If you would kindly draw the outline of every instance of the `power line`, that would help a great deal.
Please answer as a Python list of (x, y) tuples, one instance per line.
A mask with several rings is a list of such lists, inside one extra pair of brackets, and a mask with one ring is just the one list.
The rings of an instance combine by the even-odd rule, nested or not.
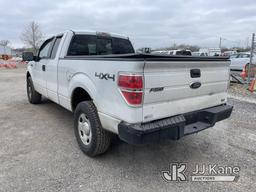
[(220, 41), (219, 44), (220, 46), (218, 47), (221, 47), (223, 43), (223, 41), (226, 41), (231, 42), (235, 44), (236, 44), (239, 48), (241, 44), (243, 44), (246, 46), (244, 47), (248, 47), (249, 43), (249, 37), (247, 37), (245, 41), (244, 42), (244, 44), (243, 42), (242, 40), (238, 41), (232, 40), (226, 38), (220, 37)]

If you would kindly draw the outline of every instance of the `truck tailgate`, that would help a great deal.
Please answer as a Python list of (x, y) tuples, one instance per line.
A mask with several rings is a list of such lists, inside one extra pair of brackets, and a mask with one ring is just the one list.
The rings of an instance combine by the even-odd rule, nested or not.
[(147, 122), (153, 120), (160, 119), (176, 115), (190, 112), (226, 103), (227, 99), (227, 89), (229, 81), (229, 67), (230, 63), (228, 60), (190, 61), (155, 61), (145, 60), (144, 73), (144, 84), (145, 88), (143, 106), (143, 122)]

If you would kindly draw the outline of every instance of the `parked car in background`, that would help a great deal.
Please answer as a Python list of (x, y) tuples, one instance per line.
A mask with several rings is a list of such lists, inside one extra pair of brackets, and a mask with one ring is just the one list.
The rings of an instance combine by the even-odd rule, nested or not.
[(233, 51), (227, 51), (223, 52), (223, 54), (221, 55), (226, 56), (230, 56), (238, 53), (237, 52), (236, 50), (231, 50)]
[[(245, 65), (250, 63), (250, 53), (248, 52), (242, 52), (240, 53), (234, 54), (230, 56), (231, 63), (230, 68), (231, 70), (238, 71), (242, 71), (244, 69)], [(254, 62), (255, 55), (253, 56), (253, 60)]]
[(192, 56), (208, 56), (208, 54), (203, 52), (199, 53), (201, 52), (192, 52)]
[(192, 54), (193, 53), (189, 50), (181, 49), (177, 49), (179, 50), (165, 50), (153, 51), (150, 53), (155, 54), (171, 55), (187, 55), (191, 56)]
[(198, 52), (192, 52), (192, 56), (200, 56), (200, 53)]
[(11, 59), (14, 61), (18, 62), (22, 61), (22, 58), (20, 57), (12, 57)]
[(199, 50), (200, 56), (220, 56), (221, 54), (221, 49), (219, 48), (200, 48)]
[(151, 53), (151, 48), (147, 47), (144, 47), (136, 51), (136, 53)]
[[(234, 54), (230, 56), (231, 66), (230, 64), (231, 77), (231, 81), (239, 81), (240, 83), (244, 83), (247, 78), (249, 69), (250, 59), (251, 54), (248, 52), (242, 52), (240, 53)], [(255, 63), (256, 65), (255, 59), (255, 55), (253, 55), (251, 68), (250, 77), (252, 78), (254, 77), (255, 69)]]

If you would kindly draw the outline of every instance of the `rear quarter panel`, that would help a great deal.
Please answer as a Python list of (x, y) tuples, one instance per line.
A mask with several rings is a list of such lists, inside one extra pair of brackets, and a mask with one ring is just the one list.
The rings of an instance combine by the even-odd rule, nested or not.
[[(59, 64), (59, 77), (58, 81), (59, 85), (59, 91), (60, 103), (67, 108), (71, 109), (71, 95), (73, 91), (76, 87), (80, 87), (85, 89), (89, 93), (93, 100), (96, 106), (99, 113), (102, 113), (123, 121), (131, 123), (137, 123), (142, 121), (142, 107), (132, 107), (128, 106), (123, 98), (117, 85), (117, 81), (119, 72), (127, 72), (142, 73), (143, 71), (144, 62), (140, 61), (104, 60), (69, 59), (68, 59), (60, 59)], [(99, 74), (101, 73), (105, 74), (107, 73), (115, 76), (115, 80), (109, 79), (101, 79), (95, 75), (95, 73)], [(69, 103), (69, 107), (67, 106)]]

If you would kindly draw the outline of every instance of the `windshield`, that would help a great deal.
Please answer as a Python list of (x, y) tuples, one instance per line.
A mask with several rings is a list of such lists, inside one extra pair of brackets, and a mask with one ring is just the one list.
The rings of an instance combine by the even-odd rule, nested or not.
[(231, 54), (230, 58), (237, 58), (238, 55), (236, 54), (232, 55)]

